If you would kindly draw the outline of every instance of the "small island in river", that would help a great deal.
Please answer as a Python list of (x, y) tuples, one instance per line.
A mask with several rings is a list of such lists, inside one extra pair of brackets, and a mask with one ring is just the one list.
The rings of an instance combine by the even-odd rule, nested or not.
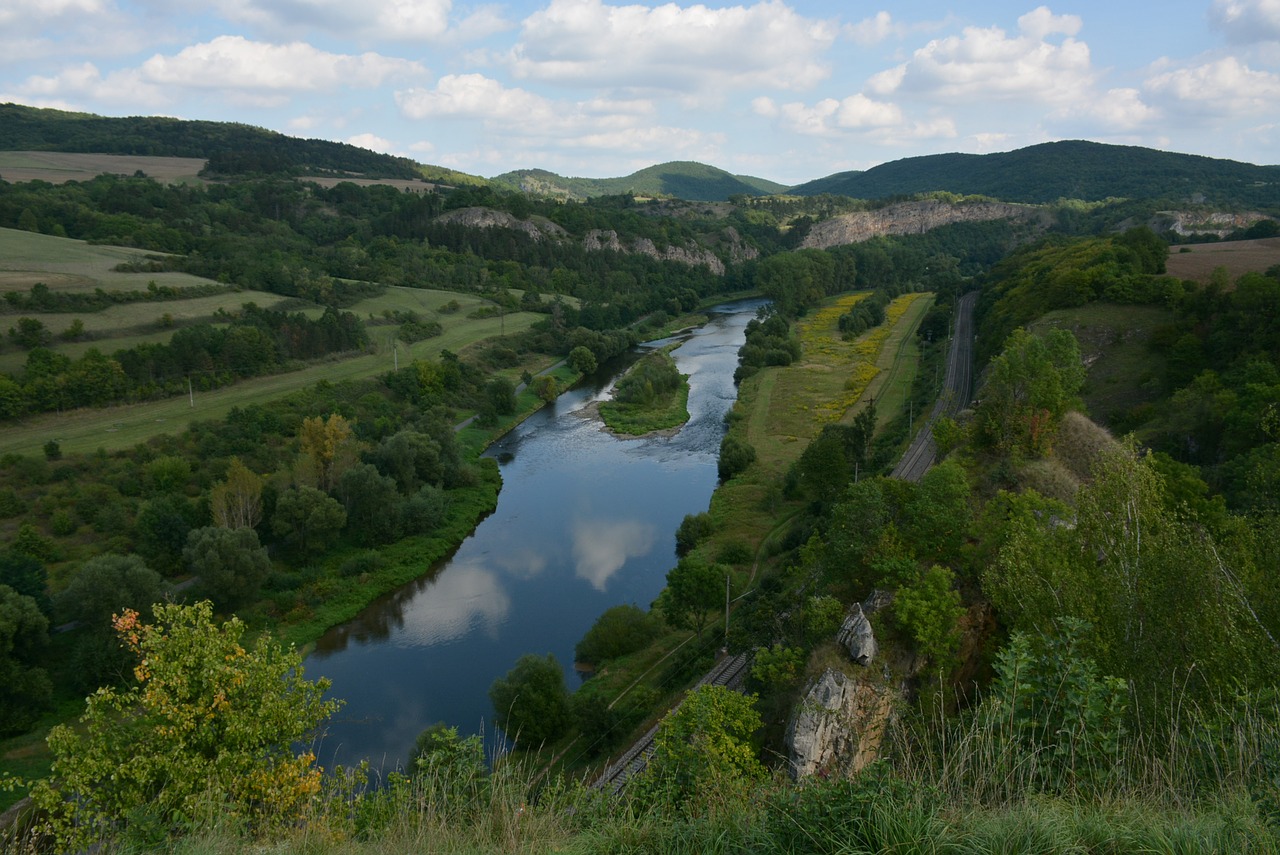
[(643, 436), (658, 433), (676, 431), (690, 419), (687, 406), (689, 391), (687, 376), (680, 373), (670, 352), (674, 345), (647, 355), (638, 361), (615, 386), (613, 400), (601, 403), (596, 407), (606, 427), (614, 433), (629, 436)]

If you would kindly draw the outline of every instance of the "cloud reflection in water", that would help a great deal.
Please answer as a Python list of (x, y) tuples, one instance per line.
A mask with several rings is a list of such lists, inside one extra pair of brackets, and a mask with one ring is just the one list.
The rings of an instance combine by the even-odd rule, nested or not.
[(505, 622), (511, 607), (510, 598), (499, 582), (495, 574), (478, 563), (452, 565), (406, 615), (403, 631), (397, 640), (398, 646), (411, 647), (431, 646), (461, 638), (476, 626), (492, 637), (496, 636), (498, 628)]
[(573, 550), (577, 576), (587, 581), (599, 591), (604, 591), (610, 577), (625, 564), (628, 559), (645, 555), (653, 546), (656, 535), (655, 525), (638, 521), (591, 521), (576, 519), (572, 526)]

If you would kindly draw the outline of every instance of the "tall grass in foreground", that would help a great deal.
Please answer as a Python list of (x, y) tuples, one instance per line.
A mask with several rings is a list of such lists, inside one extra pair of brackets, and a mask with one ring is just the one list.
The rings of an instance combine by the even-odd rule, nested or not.
[(164, 851), (201, 855), (228, 853), (432, 853), (522, 853), (700, 855), (762, 853), (785, 855), (879, 853), (1280, 853), (1277, 760), (1280, 714), (1275, 696), (1211, 709), (1177, 708), (1172, 726), (1152, 736), (1131, 733), (1104, 774), (1082, 768), (1067, 776), (1046, 776), (1043, 764), (1071, 762), (1072, 753), (1020, 746), (1006, 731), (977, 715), (905, 714), (895, 723), (891, 755), (852, 779), (811, 780), (795, 785), (779, 777), (757, 785), (736, 781), (706, 781), (693, 801), (675, 805), (606, 797), (579, 785), (545, 780), (531, 758), (511, 754), (480, 777), (447, 768), (429, 769), (413, 777), (390, 776), (376, 788), (365, 787), (366, 772), (337, 776), (306, 822), (277, 840), (255, 840), (243, 830), (210, 818), (176, 841), (121, 841), (101, 850), (114, 853)]

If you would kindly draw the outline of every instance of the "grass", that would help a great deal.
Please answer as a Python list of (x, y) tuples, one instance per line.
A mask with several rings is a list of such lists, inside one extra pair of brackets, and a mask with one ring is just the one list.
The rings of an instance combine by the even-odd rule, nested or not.
[(1075, 336), (1088, 369), (1082, 395), (1088, 412), (1103, 422), (1128, 428), (1135, 427), (1130, 414), (1140, 413), (1145, 406), (1157, 400), (1164, 388), (1164, 359), (1148, 347), (1151, 335), (1158, 328), (1173, 321), (1175, 315), (1169, 310), (1157, 307), (1091, 303), (1081, 307), (1050, 312), (1037, 321), (1030, 329), (1035, 332), (1058, 328), (1070, 330)]

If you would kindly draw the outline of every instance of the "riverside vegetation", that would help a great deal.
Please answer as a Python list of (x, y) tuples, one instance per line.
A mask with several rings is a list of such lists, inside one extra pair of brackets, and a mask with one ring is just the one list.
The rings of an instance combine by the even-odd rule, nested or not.
[[(430, 207), (481, 202), (529, 214), (697, 239), (695, 221), (616, 199), (557, 206), (473, 189), (425, 201), (350, 186), (326, 191), (269, 180), (207, 190), (99, 178), (78, 187), (0, 185), (0, 212), (43, 229), (104, 230), (179, 255), (157, 264), (200, 265), (226, 282), (267, 288), (338, 311), (369, 289), (416, 273), (544, 317), (525, 331), (363, 379), (319, 384), (123, 450), (66, 453), (55, 441), (39, 453), (4, 457), (0, 485), (9, 548), (0, 557), (1, 714), (8, 733), (58, 726), (42, 765), (13, 766), (37, 739), (8, 743), (9, 769), (38, 782), (33, 793), (46, 812), (17, 829), (26, 841), (58, 850), (100, 842), (117, 851), (1277, 851), (1280, 818), (1280, 268), (1201, 285), (1162, 272), (1167, 248), (1148, 231), (1036, 241), (1007, 222), (942, 229), (853, 247), (794, 251), (794, 234), (766, 206), (741, 206), (739, 223), (763, 254), (723, 275), (670, 262), (564, 248), (564, 262), (517, 232), (430, 226)], [(427, 730), (404, 771), (318, 770), (302, 746), (329, 712), (284, 644), (305, 641), (459, 540), (496, 495), (493, 469), (474, 457), (485, 433), (541, 403), (534, 390), (514, 395), (520, 374), (567, 355), (579, 368), (622, 351), (636, 339), (630, 326), (670, 317), (733, 289), (753, 289), (774, 299), (743, 347), (739, 402), (724, 443), (723, 482), (706, 514), (694, 516), (676, 534), (681, 557), (653, 611), (610, 609), (579, 647), (599, 675), (571, 695), (534, 656), (506, 678), (539, 705), (506, 705), (518, 749), (490, 765), (481, 738)], [(849, 670), (830, 638), (846, 606), (877, 589), (897, 592), (873, 619), (900, 697), (879, 761), (853, 777), (790, 783), (779, 773), (782, 729), (806, 682), (831, 664)], [(980, 348), (988, 367), (978, 406), (934, 428), (945, 458), (918, 485), (881, 477), (932, 391), (955, 296), (980, 287)], [(726, 639), (707, 631), (728, 571), (737, 601), (726, 637), (730, 649), (758, 651), (747, 696), (701, 689), (665, 721), (648, 771), (619, 799), (605, 797), (578, 783), (587, 770), (675, 697)], [(1158, 321), (1138, 331), (1151, 373), (1135, 377), (1111, 365), (1118, 343), (1089, 337), (1088, 311), (1117, 304), (1151, 309)], [(26, 367), (9, 381), (27, 412), (52, 340), (28, 350)], [(1089, 401), (1124, 401), (1110, 387), (1141, 389), (1136, 403), (1111, 405), (1093, 417), (1135, 434), (1118, 441), (1080, 410)], [(158, 604), (175, 581), (194, 578), (189, 605)], [(185, 234), (170, 208), (201, 212), (210, 229)], [(77, 621), (73, 631), (49, 635), (53, 621)], [(481, 425), (456, 434), (463, 417), (478, 413)], [(232, 234), (263, 251), (241, 256)], [(1026, 329), (1052, 311), (1055, 327)]]

